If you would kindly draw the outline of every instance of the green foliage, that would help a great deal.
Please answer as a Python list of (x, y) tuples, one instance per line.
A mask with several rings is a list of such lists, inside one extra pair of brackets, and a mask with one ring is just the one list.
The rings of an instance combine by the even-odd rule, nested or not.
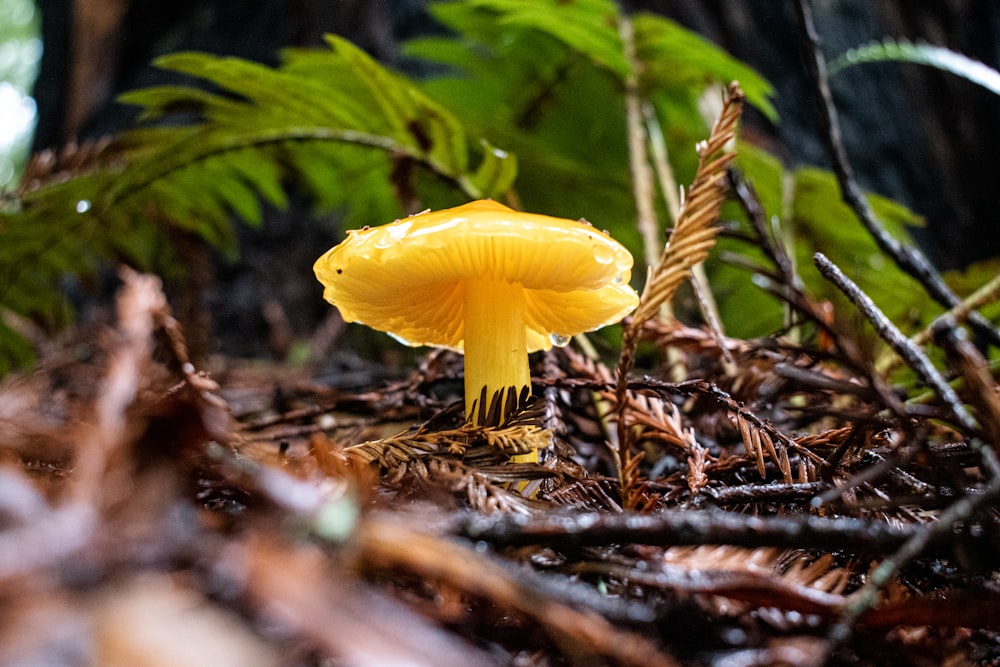
[[(971, 264), (960, 271), (958, 270), (947, 272), (944, 277), (958, 296), (964, 299), (978, 290), (983, 286), (1000, 276), (1000, 258), (991, 258)], [(993, 301), (980, 309), (981, 314), (992, 321), (996, 321), (1000, 316), (1000, 301)]]
[[(817, 297), (838, 301), (841, 294), (827, 281), (823, 279), (813, 265), (812, 258), (816, 251), (827, 253), (875, 301), (891, 320), (902, 323), (915, 305), (910, 295), (921, 293), (922, 288), (879, 250), (866, 230), (857, 222), (847, 205), (842, 201), (835, 176), (830, 172), (806, 166), (795, 171), (791, 221), (795, 238), (795, 251), (800, 273), (808, 290)], [(883, 197), (868, 194), (869, 202), (884, 227), (894, 236), (909, 243), (907, 227), (922, 225), (922, 220), (903, 207)]]
[(770, 101), (773, 90), (770, 84), (751, 68), (732, 57), (700, 36), (665, 18), (649, 14), (638, 14), (634, 20), (637, 57), (640, 64), (640, 83), (650, 97), (658, 95), (683, 96), (684, 92), (699, 91), (705, 85), (715, 82), (738, 80), (748, 102), (756, 107), (770, 120), (777, 121), (777, 113)]
[[(347, 227), (388, 222), (413, 206), (441, 207), (481, 197), (504, 198), (525, 209), (570, 217), (585, 217), (620, 239), (641, 257), (626, 138), (625, 81), (634, 72), (641, 97), (662, 134), (678, 183), (690, 182), (696, 163), (695, 144), (708, 134), (700, 102), (728, 81), (739, 80), (749, 102), (776, 121), (768, 82), (712, 44), (667, 19), (647, 13), (631, 16), (636, 60), (626, 58), (618, 5), (610, 0), (461, 0), (432, 4), (432, 13), (450, 34), (411, 40), (404, 52), (434, 65), (434, 75), (416, 82), (384, 68), (346, 40), (330, 37), (327, 49), (287, 50), (276, 69), (238, 59), (191, 53), (168, 55), (155, 64), (196, 81), (129, 92), (121, 101), (141, 107), (140, 125), (119, 136), (91, 170), (11, 199), (0, 221), (0, 311), (52, 326), (66, 324), (70, 314), (57, 287), (66, 275), (87, 276), (115, 261), (168, 273), (173, 266), (170, 237), (175, 228), (193, 232), (224, 253), (235, 254), (234, 218), (252, 226), (263, 222), (263, 205), (284, 207), (289, 186), (310, 195), (317, 211), (339, 210)], [(832, 176), (806, 169), (787, 173), (776, 159), (745, 146), (739, 163), (756, 185), (768, 210), (799, 243), (797, 254), (806, 282), (822, 296), (830, 292), (805, 259), (817, 248), (839, 260), (864, 262), (866, 270), (883, 259), (840, 202)], [(766, 334), (782, 326), (782, 307), (741, 269), (713, 260), (714, 281), (728, 332), (743, 336)], [(912, 286), (891, 267), (883, 267), (876, 280), (862, 284), (881, 305), (906, 309)], [(0, 374), (25, 357), (28, 347), (0, 318)], [(882, 200), (872, 199), (883, 215), (895, 216), (897, 234), (914, 220)], [(759, 252), (729, 239), (724, 248), (759, 262)], [(660, 220), (668, 219), (663, 203), (659, 205)]]
[[(123, 134), (90, 171), (12, 199), (0, 223), (0, 308), (51, 326), (65, 324), (69, 313), (57, 287), (66, 275), (89, 275), (111, 261), (123, 261), (143, 269), (170, 270), (170, 229), (191, 231), (230, 256), (236, 251), (232, 220), (260, 224), (263, 203), (281, 207), (290, 181), (313, 197), (318, 210), (340, 209), (351, 226), (383, 223), (404, 213), (400, 192), (433, 207), (480, 197), (501, 197), (515, 186), (523, 207), (573, 217), (585, 216), (637, 245), (628, 173), (622, 93), (624, 78), (632, 68), (643, 73), (642, 89), (659, 109), (669, 110), (669, 147), (693, 165), (693, 145), (707, 127), (695, 105), (705, 86), (740, 78), (752, 101), (770, 113), (768, 84), (713, 45), (652, 14), (635, 17), (637, 50), (647, 61), (628, 63), (618, 30), (618, 6), (609, 0), (470, 0), (434, 4), (433, 13), (454, 32), (450, 37), (419, 40), (407, 46), (410, 54), (445, 65), (446, 73), (416, 83), (385, 69), (344, 39), (329, 38), (329, 50), (289, 50), (276, 69), (238, 59), (191, 53), (163, 56), (156, 65), (201, 81), (199, 85), (169, 85), (127, 93), (121, 101), (141, 107), (140, 126)], [(25, 346), (11, 343), (17, 336), (0, 324), (0, 372), (24, 358)]]
[[(508, 189), (516, 174), (515, 159), (483, 143), (480, 164), (473, 169), (466, 132), (455, 117), (403, 78), (386, 70), (346, 40), (331, 37), (326, 51), (287, 51), (280, 68), (274, 69), (237, 59), (190, 53), (166, 56), (157, 65), (214, 84), (219, 93), (190, 86), (165, 86), (127, 93), (121, 100), (141, 107), (143, 125), (118, 137), (109, 155), (92, 171), (23, 195), (0, 221), (0, 306), (53, 327), (66, 324), (68, 312), (57, 288), (64, 275), (90, 275), (109, 260), (123, 261), (144, 269), (170, 270), (156, 259), (169, 255), (168, 230), (175, 227), (195, 233), (230, 256), (236, 252), (232, 218), (258, 225), (262, 219), (261, 201), (284, 207), (287, 177), (294, 176), (323, 208), (345, 207), (352, 222), (378, 224), (403, 213), (393, 194), (392, 168), (404, 160), (446, 182), (458, 197), (498, 196)], [(8, 344), (17, 336), (6, 327), (0, 336), (0, 373), (25, 360), (25, 346)], [(179, 112), (194, 114), (198, 121), (179, 125), (173, 120)]]
[[(923, 296), (924, 290), (882, 253), (843, 202), (834, 175), (820, 169), (802, 168), (788, 173), (777, 160), (749, 146), (742, 146), (737, 163), (752, 179), (770, 217), (781, 222), (784, 237), (794, 249), (793, 259), (809, 293), (840, 305), (843, 297), (813, 268), (812, 255), (819, 250), (831, 257), (876, 303), (891, 320), (916, 330), (942, 311), (938, 306)], [(828, 65), (831, 76), (853, 65), (881, 62), (902, 62), (926, 65), (957, 75), (1000, 95), (1000, 72), (944, 47), (886, 39), (847, 51)], [(747, 271), (714, 259), (712, 265), (715, 284), (722, 286), (717, 295), (728, 333), (741, 337), (760, 336), (775, 330), (783, 324), (783, 308), (748, 279)], [(897, 239), (911, 244), (907, 229), (923, 224), (918, 216), (884, 197), (869, 195), (869, 202), (886, 229)], [(960, 295), (969, 293), (995, 275), (995, 264), (988, 262), (970, 266), (965, 272), (948, 274), (946, 280)], [(720, 244), (722, 252), (736, 252), (760, 265), (763, 261), (760, 251), (727, 239)], [(996, 315), (997, 305), (986, 308), (986, 315)], [(844, 303), (844, 312), (852, 312)]]
[[(922, 294), (922, 288), (882, 253), (842, 200), (835, 176), (827, 171), (811, 167), (801, 167), (788, 172), (777, 159), (751, 146), (741, 145), (736, 165), (751, 177), (770, 220), (780, 221), (779, 236), (791, 250), (791, 256), (807, 291), (819, 299), (843, 303), (841, 295), (813, 266), (812, 257), (818, 250), (829, 256), (896, 322), (924, 320), (940, 311), (913, 295)], [(722, 316), (731, 335), (746, 338), (767, 335), (784, 325), (783, 307), (755, 284), (745, 270), (714, 259), (711, 265), (714, 283), (722, 287), (716, 293)], [(869, 202), (887, 230), (899, 240), (910, 242), (908, 229), (924, 225), (922, 219), (901, 205), (879, 195), (868, 195)], [(728, 240), (719, 245), (722, 253), (736, 253), (760, 266), (766, 265), (761, 252), (743, 243)], [(728, 210), (730, 215), (738, 216), (734, 208)]]
[(553, 37), (569, 49), (610, 70), (620, 77), (624, 77), (630, 67), (623, 54), (617, 31), (618, 7), (610, 0), (581, 0), (569, 3), (558, 0), (469, 0), (465, 2), (438, 6), (439, 18), (450, 12), (454, 22), (456, 13), (477, 13), (481, 16), (488, 16), (492, 24), (502, 29), (509, 29), (511, 34), (537, 31)]
[(966, 79), (989, 90), (995, 94), (1000, 94), (1000, 72), (993, 68), (949, 49), (924, 43), (914, 43), (902, 40), (885, 39), (849, 50), (830, 63), (829, 68), (831, 76), (850, 66), (866, 63), (885, 62), (900, 62), (926, 65)]
[(626, 62), (618, 29), (618, 6), (609, 0), (566, 3), (559, 0), (472, 0), (433, 4), (433, 15), (454, 33), (450, 36), (416, 39), (405, 45), (406, 54), (443, 65), (443, 72), (422, 83), (423, 89), (459, 116), (472, 132), (518, 155), (517, 193), (524, 208), (573, 218), (582, 216), (605, 228), (641, 256), (628, 166), (623, 81), (631, 66), (639, 72), (642, 92), (663, 120), (665, 137), (680, 183), (691, 179), (696, 164), (695, 143), (705, 138), (708, 128), (697, 103), (706, 90), (739, 78), (750, 102), (772, 115), (769, 83), (714, 45), (662, 17), (642, 13), (634, 17), (637, 63)]

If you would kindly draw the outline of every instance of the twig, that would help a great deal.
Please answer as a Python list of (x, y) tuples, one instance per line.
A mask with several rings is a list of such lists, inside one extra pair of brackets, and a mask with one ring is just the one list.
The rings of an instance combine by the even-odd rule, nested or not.
[(305, 637), (346, 664), (373, 667), (377, 665), (402, 664), (426, 667), (433, 665), (452, 667), (488, 667), (496, 663), (487, 653), (437, 626), (396, 599), (327, 565), (317, 549), (283, 544), (271, 537), (245, 539), (215, 556), (217, 576), (225, 576), (233, 588), (243, 586), (251, 604), (262, 615), (278, 621), (287, 628)]
[[(937, 325), (950, 323), (959, 324), (968, 320), (970, 313), (983, 306), (1000, 299), (1000, 275), (997, 275), (955, 306), (937, 317), (929, 324), (910, 339), (917, 345), (922, 345), (931, 340)], [(892, 370), (897, 358), (891, 357), (877, 365), (878, 372), (884, 375)]]
[(36, 513), (17, 527), (5, 529), (0, 534), (0, 583), (6, 584), (11, 579), (36, 571), (42, 571), (77, 553), (91, 541), (98, 528), (100, 518), (94, 506), (86, 502), (70, 501), (57, 508)]
[(221, 397), (221, 387), (209, 374), (198, 370), (191, 360), (182, 327), (165, 303), (155, 314), (154, 324), (165, 335), (169, 349), (178, 368), (192, 394), (193, 401), (197, 408), (202, 425), (212, 438), (223, 443), (229, 442), (235, 432), (235, 424), (229, 404)]
[[(808, 0), (798, 0), (795, 4), (800, 31), (800, 42), (819, 107), (819, 120), (844, 201), (853, 211), (881, 250), (892, 258), (901, 269), (922, 284), (934, 300), (947, 308), (955, 308), (961, 301), (950, 289), (922, 252), (912, 246), (900, 243), (885, 230), (856, 182), (842, 139), (838, 116), (829, 86), (826, 60), (821, 48)], [(969, 322), (978, 333), (986, 337), (993, 345), (1000, 346), (1000, 330), (978, 312), (969, 312)]]
[(706, 487), (704, 492), (716, 503), (724, 506), (750, 503), (775, 502), (784, 502), (791, 503), (809, 501), (830, 487), (824, 482), (811, 482), (809, 483), (774, 484), (750, 484), (725, 486), (720, 488)]
[[(747, 547), (775, 546), (791, 548), (838, 550), (846, 549), (871, 554), (892, 552), (920, 533), (919, 529), (853, 518), (820, 519), (812, 516), (756, 517), (727, 511), (692, 511), (650, 514), (623, 513), (617, 514), (584, 512), (578, 513), (554, 513), (529, 516), (517, 515), (474, 515), (461, 522), (459, 532), (471, 539), (487, 541), (499, 545), (555, 544), (562, 548), (583, 545), (604, 545), (618, 542), (659, 546), (725, 544)], [(932, 541), (947, 543), (946, 535), (934, 535)]]
[(794, 272), (794, 263), (788, 254), (784, 246), (775, 238), (768, 224), (766, 213), (754, 186), (744, 178), (742, 172), (737, 168), (729, 168), (728, 175), (731, 189), (737, 201), (743, 209), (758, 238), (758, 246), (775, 267), (783, 284), (790, 287), (796, 284), (798, 280)]
[[(895, 326), (869, 297), (832, 262), (823, 253), (816, 253), (813, 260), (821, 274), (845, 294), (848, 298), (871, 323), (879, 336), (889, 344), (918, 375), (924, 383), (930, 387), (948, 407), (960, 426), (969, 434), (973, 434), (978, 430), (978, 426), (955, 392), (922, 351)], [(1000, 473), (999, 469), (993, 473)]]
[(0, 533), (0, 581), (49, 565), (71, 555), (89, 543), (98, 527), (102, 506), (120, 498), (109, 498), (108, 490), (113, 489), (119, 494), (127, 492), (130, 481), (124, 478), (119, 459), (137, 436), (137, 419), (128, 412), (135, 401), (151, 358), (155, 317), (166, 308), (166, 300), (158, 278), (122, 268), (121, 274), (124, 284), (117, 298), (117, 345), (111, 356), (88, 420), (81, 424), (77, 436), (79, 443), (74, 463), (75, 469), (60, 505), (52, 509), (36, 510), (21, 526)]
[[(827, 637), (829, 644), (827, 649), (830, 654), (851, 637), (855, 625), (874, 605), (881, 590), (895, 575), (903, 565), (922, 553), (930, 544), (950, 537), (956, 524), (969, 518), (981, 507), (996, 500), (1000, 494), (1000, 477), (993, 477), (982, 494), (964, 496), (942, 512), (936, 522), (926, 525), (902, 545), (897, 551), (887, 558), (872, 572), (864, 586), (850, 596), (848, 603), (838, 623), (829, 630)], [(982, 450), (984, 462), (991, 460), (994, 468), (997, 463), (996, 456), (989, 450)]]
[[(827, 620), (834, 620), (840, 613), (846, 599), (843, 595), (828, 592), (776, 575), (769, 575), (756, 572), (724, 569), (714, 570), (709, 568), (693, 570), (669, 565), (638, 568), (606, 563), (593, 563), (576, 570), (604, 574), (634, 584), (641, 584), (665, 590), (712, 595), (805, 614), (815, 615)], [(974, 597), (968, 595), (942, 596), (919, 595), (865, 611), (860, 620), (867, 627), (893, 628), (902, 625), (930, 625), (942, 627), (969, 627), (978, 625), (985, 618), (995, 618), (1000, 608), (1000, 598), (996, 590), (984, 590)]]
[(996, 383), (988, 369), (988, 362), (972, 342), (968, 340), (966, 331), (958, 327), (957, 323), (951, 316), (937, 319), (933, 329), (934, 341), (946, 352), (949, 364), (965, 380), (963, 394), (975, 410), (982, 428), (994, 450), (1000, 448), (1000, 398), (996, 393)]

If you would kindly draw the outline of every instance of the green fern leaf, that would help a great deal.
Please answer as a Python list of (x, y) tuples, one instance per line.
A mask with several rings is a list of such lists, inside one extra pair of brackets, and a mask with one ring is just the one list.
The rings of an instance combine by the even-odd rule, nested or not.
[[(143, 125), (120, 135), (105, 158), (88, 174), (26, 194), (0, 218), (0, 310), (54, 325), (64, 324), (68, 311), (56, 288), (65, 275), (89, 275), (108, 262), (123, 261), (144, 269), (170, 270), (157, 263), (169, 247), (164, 231), (173, 226), (192, 231), (228, 255), (236, 254), (233, 217), (260, 224), (262, 200), (280, 208), (286, 204), (285, 185), (293, 178), (314, 196), (319, 206), (351, 205), (349, 213), (360, 224), (377, 224), (399, 216), (390, 178), (394, 161), (406, 158), (450, 187), (452, 199), (499, 196), (512, 187), (517, 161), (485, 143), (478, 170), (472, 171), (466, 128), (447, 110), (407, 80), (381, 67), (361, 50), (341, 38), (330, 37), (327, 50), (285, 51), (281, 66), (273, 68), (237, 59), (188, 52), (159, 58), (158, 66), (204, 80), (213, 92), (186, 86), (162, 86), (124, 94), (121, 101), (139, 106)], [(14, 328), (0, 324), (0, 370), (24, 359), (24, 345), (8, 344), (17, 337)]]
[(877, 62), (901, 62), (925, 65), (959, 76), (1000, 95), (1000, 71), (949, 49), (924, 43), (914, 43), (903, 40), (887, 39), (852, 49), (844, 53), (829, 64), (829, 72), (831, 76), (852, 65)]
[(774, 89), (761, 75), (707, 40), (666, 18), (642, 12), (634, 18), (634, 24), (637, 58), (641, 62), (640, 79), (642, 87), (650, 94), (665, 88), (689, 87), (693, 84), (703, 85), (712, 82), (726, 84), (733, 80), (738, 80), (747, 100), (773, 121), (777, 121), (777, 113), (770, 100)]
[(483, 158), (476, 172), (470, 180), (475, 187), (484, 192), (505, 192), (511, 188), (517, 174), (517, 161), (514, 155), (493, 146), (484, 139), (480, 141), (483, 149)]
[(623, 55), (621, 41), (617, 31), (618, 7), (609, 0), (578, 0), (574, 2), (565, 2), (561, 0), (471, 0), (463, 3), (473, 8), (487, 11), (496, 15), (498, 24), (543, 32), (620, 76), (624, 76), (629, 69)]
[[(436, 13), (452, 26), (462, 30), (470, 25), (462, 20), (462, 13), (468, 14), (469, 10), (489, 13), (498, 27), (537, 31), (547, 34), (623, 79), (629, 70), (618, 31), (618, 6), (609, 0), (587, 0), (568, 3), (560, 0), (468, 0), (460, 6), (436, 5)], [(750, 103), (758, 107), (769, 119), (776, 120), (777, 114), (769, 99), (773, 92), (771, 85), (752, 69), (700, 36), (663, 17), (641, 12), (634, 17), (637, 50), (645, 87), (651, 92), (666, 85), (739, 81)], [(439, 41), (437, 55), (446, 55), (451, 45), (442, 45)], [(452, 49), (452, 62), (462, 62), (461, 57)]]

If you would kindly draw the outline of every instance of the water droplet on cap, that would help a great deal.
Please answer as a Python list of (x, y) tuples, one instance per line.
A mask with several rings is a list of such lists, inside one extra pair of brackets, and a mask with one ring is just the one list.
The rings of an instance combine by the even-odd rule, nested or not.
[(593, 251), (594, 260), (599, 264), (606, 265), (611, 263), (615, 258), (614, 252), (609, 248), (603, 245), (598, 245)]
[(571, 337), (555, 333), (551, 333), (550, 336), (550, 340), (553, 345), (557, 347), (564, 347), (570, 343)]

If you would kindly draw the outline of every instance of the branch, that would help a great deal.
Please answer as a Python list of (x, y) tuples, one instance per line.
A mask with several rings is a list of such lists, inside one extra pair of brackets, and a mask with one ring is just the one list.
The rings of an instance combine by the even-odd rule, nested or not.
[(894, 325), (865, 293), (822, 253), (815, 253), (814, 261), (820, 273), (844, 293), (847, 297), (872, 324), (877, 334), (891, 346), (918, 375), (923, 382), (929, 386), (948, 407), (958, 423), (968, 435), (975, 434), (978, 430), (978, 426), (955, 392), (923, 352)]
[[(728, 544), (749, 547), (773, 546), (806, 549), (813, 548), (837, 551), (846, 549), (873, 554), (893, 552), (923, 530), (912, 527), (897, 527), (883, 522), (849, 518), (821, 519), (809, 516), (757, 517), (722, 511), (687, 511), (655, 514), (578, 512), (531, 515), (478, 515), (467, 517), (458, 528), (459, 533), (473, 540), (483, 540), (499, 545), (556, 544), (561, 548), (626, 543), (658, 546)], [(945, 535), (936, 533), (931, 541), (944, 544), (948, 542)]]

